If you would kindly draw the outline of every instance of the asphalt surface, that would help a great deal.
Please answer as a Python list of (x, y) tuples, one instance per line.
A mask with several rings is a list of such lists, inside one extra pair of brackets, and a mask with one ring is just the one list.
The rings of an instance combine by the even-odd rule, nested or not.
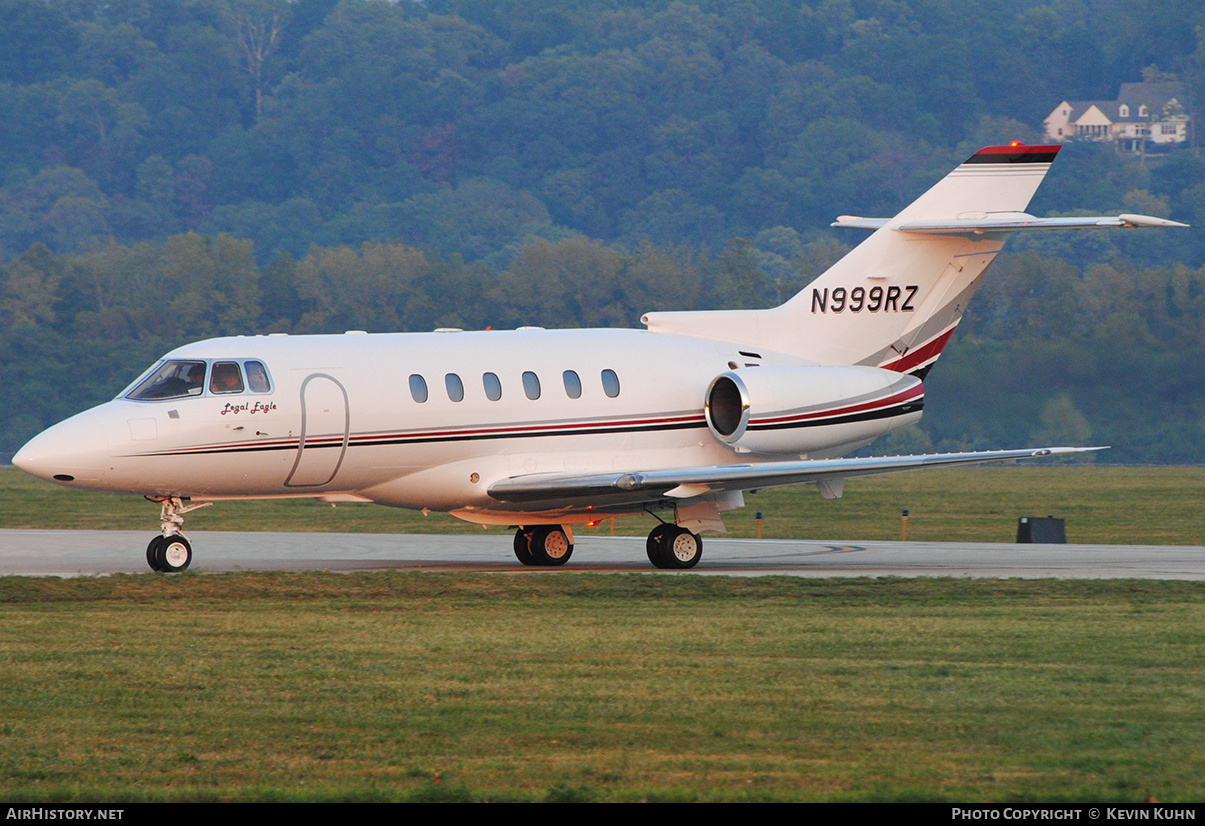
[[(568, 565), (562, 569), (524, 568), (513, 556), (511, 536), (498, 533), (450, 536), (385, 534), (189, 532), (194, 550), (192, 569), (203, 572), (403, 569), (485, 571), (542, 574), (558, 571), (638, 572), (659, 575), (787, 575), (809, 577), (936, 577), (1111, 579), (1123, 578), (1205, 580), (1205, 546), (1042, 545), (1038, 544), (757, 540), (705, 538), (703, 560), (689, 572), (656, 571), (648, 562), (642, 537), (580, 537)], [(144, 552), (152, 532), (94, 531), (0, 530), (0, 575), (102, 575), (116, 573), (149, 573)]]

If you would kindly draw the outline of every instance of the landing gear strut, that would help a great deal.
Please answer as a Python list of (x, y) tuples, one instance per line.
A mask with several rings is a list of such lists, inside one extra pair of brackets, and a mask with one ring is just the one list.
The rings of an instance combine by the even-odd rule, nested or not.
[(646, 549), (649, 560), (656, 567), (662, 569), (689, 569), (698, 564), (702, 554), (702, 541), (700, 536), (691, 532), (687, 529), (668, 523), (661, 523), (650, 532), (646, 542)]
[(214, 504), (209, 502), (186, 506), (179, 497), (162, 497), (151, 500), (161, 502), (161, 534), (154, 537), (147, 546), (146, 560), (153, 571), (165, 573), (180, 573), (189, 567), (192, 557), (191, 543), (180, 529), (184, 521), (183, 514)]
[(545, 566), (562, 566), (570, 559), (574, 547), (565, 529), (557, 525), (522, 526), (517, 529), (514, 540), (514, 548), (517, 559), (524, 565)]

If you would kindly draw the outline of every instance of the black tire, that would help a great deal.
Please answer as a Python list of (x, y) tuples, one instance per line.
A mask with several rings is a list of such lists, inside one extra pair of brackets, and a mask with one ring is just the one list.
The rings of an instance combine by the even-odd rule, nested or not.
[(531, 566), (537, 564), (531, 550), (532, 531), (528, 528), (521, 527), (517, 529), (514, 539), (514, 550), (516, 558), (525, 566)]
[(569, 540), (566, 532), (560, 526), (552, 525), (536, 527), (532, 533), (531, 546), (531, 552), (537, 565), (546, 566), (562, 566), (570, 559), (574, 546)]
[(149, 543), (146, 550), (146, 560), (151, 569), (156, 572), (161, 572), (156, 556), (160, 545), (166, 538), (161, 535), (156, 535)]
[(670, 524), (662, 523), (653, 528), (646, 541), (646, 550), (649, 561), (657, 568), (661, 569), (667, 567), (662, 558), (662, 544), (666, 533), (676, 527)]
[(155, 553), (155, 560), (158, 566), (158, 570), (165, 573), (178, 573), (187, 569), (191, 563), (192, 551), (190, 543), (182, 536), (177, 534), (170, 537), (164, 537), (159, 543)]
[(672, 531), (667, 531), (661, 542), (660, 555), (664, 567), (670, 569), (689, 569), (697, 565), (702, 555), (702, 544), (701, 537), (684, 528), (675, 526)]

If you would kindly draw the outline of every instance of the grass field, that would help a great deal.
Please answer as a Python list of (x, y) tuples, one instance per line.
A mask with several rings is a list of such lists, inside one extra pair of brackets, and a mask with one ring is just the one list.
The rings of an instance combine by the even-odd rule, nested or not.
[[(544, 575), (397, 572), (334, 574), (123, 575), (100, 578), (0, 578), (0, 798), (11, 802), (243, 800), (681, 800), (1198, 801), (1205, 791), (1205, 583), (1134, 581), (811, 580), (576, 573), (570, 568)], [(823, 502), (812, 489), (765, 492), (727, 519), (731, 534), (751, 537), (760, 508), (766, 537), (899, 538), (899, 509), (910, 508), (910, 539), (1012, 541), (1017, 515), (1063, 515), (1072, 542), (1205, 544), (1200, 522), (1205, 496), (1202, 469), (1056, 466), (968, 469), (853, 480), (839, 502)], [(198, 530), (481, 531), (452, 519), (370, 506), (330, 507), (310, 502), (228, 503), (190, 516), (189, 528)], [(0, 468), (0, 527), (154, 529), (158, 508), (139, 499), (66, 491)], [(645, 533), (647, 519), (617, 520), (617, 533)]]
[[(763, 512), (763, 536), (770, 538), (813, 538), (855, 540), (900, 539), (902, 509), (909, 509), (909, 540), (1013, 542), (1018, 517), (1054, 515), (1067, 519), (1068, 540), (1073, 543), (1205, 545), (1205, 467), (1116, 467), (1089, 465), (1030, 465), (1026, 466), (964, 468), (889, 475), (848, 481), (843, 499), (825, 502), (811, 486), (771, 490), (746, 496), (747, 508), (725, 515), (729, 536), (756, 536), (756, 512)], [(371, 505), (341, 505), (336, 508), (307, 500), (223, 503), (187, 516), (189, 530), (255, 530), (426, 533), (479, 532), (483, 529), (443, 514), (423, 514)], [(137, 497), (73, 491), (36, 480), (11, 467), (0, 468), (0, 528), (158, 529), (158, 507)], [(653, 523), (650, 517), (615, 519), (614, 530), (620, 534), (646, 535)], [(608, 520), (592, 529), (574, 528), (580, 533), (608, 533), (612, 527)]]
[(11, 578), (0, 579), (0, 798), (8, 801), (255, 800), (1016, 800), (1195, 801), (1205, 796), (1205, 583), (755, 579), (559, 573), (550, 577), (382, 572), (367, 574), (144, 575), (72, 580)]

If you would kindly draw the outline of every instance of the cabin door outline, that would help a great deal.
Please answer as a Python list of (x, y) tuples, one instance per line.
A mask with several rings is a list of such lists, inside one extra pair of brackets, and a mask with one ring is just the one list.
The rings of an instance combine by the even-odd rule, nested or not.
[(292, 468), (284, 484), (288, 487), (320, 487), (333, 481), (343, 462), (349, 441), (350, 429), (350, 406), (346, 388), (336, 379), (328, 374), (316, 373), (304, 379), (300, 391), (302, 416), (298, 452)]

